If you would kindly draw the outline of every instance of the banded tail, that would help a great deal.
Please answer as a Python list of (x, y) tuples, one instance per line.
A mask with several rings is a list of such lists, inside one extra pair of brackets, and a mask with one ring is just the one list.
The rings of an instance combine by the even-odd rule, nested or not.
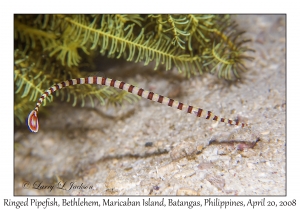
[(68, 80), (54, 85), (44, 92), (38, 101), (34, 110), (32, 110), (28, 116), (28, 125), (29, 129), (33, 132), (38, 132), (39, 128), (38, 115), (38, 111), (42, 103), (45, 98), (53, 93), (57, 90), (70, 86), (80, 84), (93, 84), (109, 86), (120, 89), (147, 99), (161, 103), (178, 109), (197, 116), (198, 117), (202, 117), (206, 119), (210, 119), (216, 121), (224, 122), (229, 124), (243, 127), (248, 126), (246, 123), (241, 123), (241, 122), (223, 118), (221, 118), (215, 115), (210, 111), (207, 111), (203, 109), (194, 107), (189, 105), (186, 105), (182, 103), (164, 96), (156, 94), (150, 91), (145, 90), (126, 83), (121, 81), (116, 80), (103, 77), (95, 77), (97, 76), (92, 77), (80, 78)]

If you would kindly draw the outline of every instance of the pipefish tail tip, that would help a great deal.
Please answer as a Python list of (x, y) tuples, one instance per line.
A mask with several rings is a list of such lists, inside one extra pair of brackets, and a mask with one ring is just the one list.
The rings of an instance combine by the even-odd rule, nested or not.
[(34, 110), (30, 112), (28, 116), (28, 126), (31, 131), (32, 132), (37, 133), (39, 128), (39, 124), (38, 119), (37, 112), (38, 111)]

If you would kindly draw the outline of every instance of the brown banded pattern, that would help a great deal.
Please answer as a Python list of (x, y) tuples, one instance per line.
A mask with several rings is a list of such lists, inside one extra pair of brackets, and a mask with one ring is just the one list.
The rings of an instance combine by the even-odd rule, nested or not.
[(158, 102), (184, 111), (187, 113), (193, 114), (198, 117), (203, 117), (203, 118), (226, 123), (232, 125), (244, 127), (248, 125), (246, 123), (242, 123), (238, 121), (234, 121), (229, 119), (221, 118), (215, 115), (210, 111), (205, 110), (200, 108), (195, 108), (194, 106), (186, 105), (180, 102), (161, 95), (156, 94), (152, 92), (134, 86), (121, 81), (116, 80), (103, 77), (99, 77), (93, 76), (95, 77), (90, 77), (73, 79), (64, 81), (60, 83), (54, 85), (44, 92), (38, 100), (34, 109), (29, 114), (27, 123), (29, 128), (32, 132), (38, 132), (39, 127), (38, 116), (38, 111), (42, 103), (46, 98), (48, 96), (58, 90), (72, 85), (83, 84), (95, 84), (109, 86), (123, 90), (150, 100)]

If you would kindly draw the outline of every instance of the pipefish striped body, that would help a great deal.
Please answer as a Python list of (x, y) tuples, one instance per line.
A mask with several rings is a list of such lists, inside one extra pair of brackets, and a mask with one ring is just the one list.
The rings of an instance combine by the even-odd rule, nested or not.
[(143, 89), (124, 82), (116, 80), (103, 77), (99, 77), (93, 76), (95, 77), (90, 77), (73, 79), (67, 80), (58, 84), (54, 85), (44, 92), (37, 102), (35, 107), (28, 116), (28, 126), (31, 131), (36, 133), (39, 129), (38, 112), (40, 107), (42, 103), (46, 98), (48, 96), (58, 90), (69, 86), (83, 84), (94, 84), (106, 86), (114, 87), (142, 97), (147, 99), (161, 103), (171, 107), (174, 107), (187, 113), (193, 114), (198, 117), (202, 117), (206, 119), (223, 122), (228, 124), (243, 127), (248, 126), (248, 124), (241, 122), (224, 118), (219, 117), (215, 115), (210, 111), (207, 111), (203, 109), (194, 107), (195, 106), (186, 105), (180, 102), (158, 94)]

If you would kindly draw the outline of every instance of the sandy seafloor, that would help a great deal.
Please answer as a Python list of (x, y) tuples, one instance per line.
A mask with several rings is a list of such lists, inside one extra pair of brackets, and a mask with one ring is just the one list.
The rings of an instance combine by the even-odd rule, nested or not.
[[(40, 131), (35, 134), (24, 128), (15, 127), (14, 174), (14, 195), (21, 195), (226, 195), (286, 195), (286, 65), (285, 61), (286, 45), (286, 22), (284, 15), (243, 15), (234, 17), (239, 24), (239, 28), (248, 30), (244, 37), (253, 39), (249, 46), (257, 51), (251, 55), (256, 59), (248, 64), (249, 71), (243, 74), (242, 82), (230, 85), (213, 75), (205, 74), (188, 80), (177, 74), (176, 69), (168, 72), (162, 71), (155, 72), (142, 64), (121, 62), (105, 71), (105, 76), (127, 82), (162, 95), (169, 96), (184, 103), (212, 111), (217, 115), (233, 119), (238, 118), (250, 124), (250, 128), (240, 129), (194, 116), (172, 108), (144, 99), (132, 104), (125, 103), (122, 108), (104, 107), (98, 104), (95, 109), (88, 107), (72, 107), (68, 102), (40, 109), (49, 109), (50, 114), (40, 116)], [(56, 188), (59, 182), (66, 183), (65, 188), (69, 189), (71, 182), (93, 188), (82, 190), (78, 189), (64, 190)], [(34, 189), (33, 185), (38, 186), (40, 182), (40, 187), (55, 185), (54, 189)], [(31, 184), (24, 187), (25, 181)]]

